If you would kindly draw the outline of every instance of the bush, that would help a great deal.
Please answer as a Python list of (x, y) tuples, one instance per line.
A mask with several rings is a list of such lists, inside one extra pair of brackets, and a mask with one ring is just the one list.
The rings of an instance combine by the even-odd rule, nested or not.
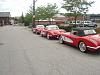
[(24, 25), (27, 26), (29, 26), (29, 22), (25, 21)]
[(62, 29), (67, 30), (65, 31), (69, 32), (73, 29), (72, 28), (71, 26), (60, 26), (59, 24), (59, 28)]
[(97, 28), (95, 29), (97, 33), (100, 33), (100, 28)]

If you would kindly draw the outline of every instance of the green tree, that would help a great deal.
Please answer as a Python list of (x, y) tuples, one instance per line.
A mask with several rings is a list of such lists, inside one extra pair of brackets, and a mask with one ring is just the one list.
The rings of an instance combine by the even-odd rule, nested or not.
[(39, 19), (45, 20), (43, 19), (49, 19), (49, 20), (51, 24), (51, 19), (52, 19), (54, 15), (58, 13), (58, 9), (56, 8), (58, 8), (56, 4), (51, 5), (53, 4), (47, 4), (47, 6), (41, 6), (36, 9), (36, 19), (40, 20)]
[(19, 21), (20, 23), (24, 23), (24, 17), (23, 12), (20, 18), (19, 16)]
[(67, 13), (71, 13), (71, 14), (67, 14), (67, 16), (74, 16), (75, 18), (75, 23), (77, 18), (77, 17), (85, 13), (85, 15), (88, 11), (89, 7), (91, 7), (91, 5), (95, 2), (93, 1), (89, 2), (86, 0), (63, 0), (64, 2), (63, 6), (61, 7), (67, 10), (69, 12)]
[[(47, 6), (40, 6), (36, 8), (35, 13), (35, 20), (42, 20), (49, 19), (50, 21), (51, 24), (51, 20), (55, 14), (59, 13), (58, 12), (57, 8), (58, 8), (56, 4), (47, 4)], [(33, 7), (31, 5), (30, 8), (28, 12), (25, 16), (25, 24), (28, 25), (30, 24), (28, 23), (32, 23), (32, 18), (33, 14), (32, 16), (33, 12)]]
[(32, 13), (27, 13), (25, 16), (25, 26), (28, 26), (31, 22), (32, 24)]
[(37, 7), (35, 14), (36, 12), (35, 16), (36, 14), (36, 20), (41, 20), (39, 19), (43, 20), (46, 19), (46, 7), (44, 6), (39, 6), (41, 7)]
[(46, 15), (45, 15), (49, 20), (51, 24), (51, 19), (52, 19), (54, 15), (58, 13), (58, 9), (56, 8), (58, 8), (56, 4), (52, 5), (53, 4), (48, 4), (46, 8), (46, 12), (45, 10)]

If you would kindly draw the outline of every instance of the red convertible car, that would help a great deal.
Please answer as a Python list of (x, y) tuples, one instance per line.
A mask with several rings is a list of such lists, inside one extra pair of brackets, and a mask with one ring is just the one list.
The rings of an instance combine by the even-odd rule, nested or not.
[(45, 27), (44, 25), (37, 25), (35, 26), (37, 27), (32, 29), (33, 33), (40, 34), (41, 32)]
[(41, 31), (41, 36), (47, 37), (47, 39), (55, 38), (59, 38), (59, 36), (60, 34), (65, 32), (66, 31), (62, 29), (58, 29), (60, 28), (56, 25), (48, 25), (48, 27), (47, 25), (45, 29)]
[(60, 43), (64, 43), (69, 44), (73, 46), (78, 47), (81, 52), (85, 52), (90, 51), (95, 52), (99, 50), (100, 50), (100, 34), (97, 34), (95, 30), (93, 29), (74, 29), (76, 30), (72, 30), (71, 32), (62, 33), (60, 37), (59, 36), (59, 41)]

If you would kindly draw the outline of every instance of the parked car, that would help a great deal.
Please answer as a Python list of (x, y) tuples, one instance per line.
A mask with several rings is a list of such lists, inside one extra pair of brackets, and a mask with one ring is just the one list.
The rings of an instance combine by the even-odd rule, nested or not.
[(74, 26), (72, 27), (76, 27), (80, 25), (80, 21), (78, 20), (79, 21), (74, 22), (76, 21), (69, 21), (69, 25)]
[(65, 32), (66, 31), (62, 29), (58, 29), (60, 28), (56, 25), (48, 25), (48, 27), (47, 25), (45, 29), (41, 31), (41, 36), (47, 37), (47, 39), (55, 38), (59, 38), (60, 34)]
[(74, 22), (76, 21), (71, 21), (68, 23), (74, 27), (97, 27), (97, 24), (94, 22), (86, 20), (87, 21), (83, 21), (77, 20), (79, 21)]
[(90, 51), (96, 52), (96, 51), (100, 50), (100, 34), (97, 34), (95, 30), (93, 29), (75, 29), (70, 32), (62, 33), (59, 39), (60, 44), (61, 43), (64, 43), (69, 44), (73, 46), (78, 47), (81, 52), (85, 52)]
[(44, 31), (45, 26), (43, 25), (36, 25), (36, 28), (32, 28), (33, 33), (40, 34), (43, 29)]
[(75, 21), (77, 22), (73, 21), (68, 22), (73, 25), (75, 25), (76, 23), (76, 25), (80, 24), (80, 21)]
[(79, 27), (97, 27), (97, 24), (95, 22), (89, 21), (80, 21)]

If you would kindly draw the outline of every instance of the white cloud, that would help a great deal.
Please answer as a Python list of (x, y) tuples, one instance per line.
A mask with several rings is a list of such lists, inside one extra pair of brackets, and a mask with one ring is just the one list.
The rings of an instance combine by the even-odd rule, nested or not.
[(10, 0), (2, 1), (0, 0), (0, 11), (10, 11), (12, 16), (20, 16), (22, 12), (26, 12), (27, 11), (29, 6), (27, 4), (27, 0)]
[[(91, 6), (93, 7), (90, 7), (89, 13), (93, 14), (94, 13), (100, 14), (100, 7), (99, 9), (100, 4), (100, 0), (94, 0), (96, 2)], [(92, 0), (90, 0), (92, 1), (94, 1)]]
[[(0, 11), (10, 11), (12, 16), (19, 16), (23, 13), (21, 12), (26, 13), (28, 10), (30, 5), (32, 5), (33, 1), (34, 0), (0, 0)], [(60, 8), (61, 6), (61, 5), (63, 1), (64, 0), (37, 0), (36, 5), (36, 7), (42, 5), (46, 5), (48, 3), (52, 3), (52, 4), (56, 3)], [(90, 9), (89, 13), (100, 13), (99, 5), (100, 1), (99, 0), (95, 0), (97, 2), (95, 3), (94, 3), (92, 7)], [(89, 0), (92, 1), (93, 1), (93, 0)], [(62, 9), (61, 11), (63, 11)]]

